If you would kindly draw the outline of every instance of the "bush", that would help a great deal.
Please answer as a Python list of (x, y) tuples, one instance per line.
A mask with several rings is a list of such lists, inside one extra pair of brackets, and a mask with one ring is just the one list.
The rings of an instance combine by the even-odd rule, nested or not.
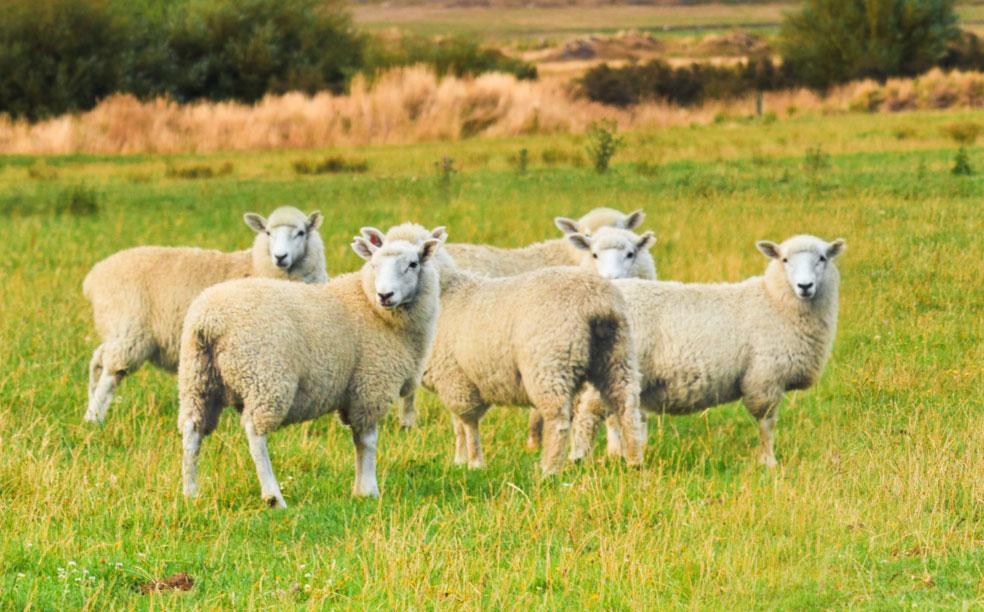
[(797, 77), (803, 84), (818, 89), (825, 89), (835, 84), (858, 78), (884, 79), (891, 76), (913, 76), (929, 69), (943, 60), (947, 50), (947, 42), (956, 38), (958, 34), (952, 0), (807, 0), (802, 12), (787, 14), (780, 29), (780, 47), (783, 57), (791, 64)]
[(166, 94), (181, 102), (197, 99), (255, 101), (267, 93), (342, 91), (351, 75), (362, 66), (363, 37), (352, 32), (349, 21), (340, 4), (318, 0), (199, 0), (170, 4), (154, 1), (130, 3), (111, 0), (6, 0), (0, 4), (0, 111), (33, 120), (72, 111), (89, 110), (103, 97), (119, 92), (145, 97)]
[(789, 67), (785, 63), (777, 68), (769, 58), (754, 58), (736, 66), (730, 67), (696, 63), (688, 67), (673, 68), (663, 60), (654, 60), (642, 65), (631, 65), (619, 68), (612, 68), (605, 63), (590, 69), (580, 81), (583, 92), (592, 100), (621, 107), (647, 100), (658, 99), (685, 106), (699, 104), (709, 99), (718, 99), (742, 96), (754, 91), (767, 91), (785, 88), (794, 85)]
[(373, 39), (367, 47), (366, 72), (372, 74), (378, 71), (398, 66), (421, 64), (432, 66), (438, 76), (452, 75), (457, 77), (492, 72), (499, 72), (511, 74), (520, 79), (536, 80), (537, 76), (536, 66), (517, 58), (511, 57), (494, 48), (480, 46), (477, 42), (464, 38), (452, 36), (436, 41), (420, 37), (403, 37), (395, 41), (388, 42), (381, 39)]
[(624, 139), (617, 135), (617, 121), (613, 119), (604, 119), (591, 124), (587, 132), (587, 136), (590, 143), (587, 147), (587, 153), (592, 160), (596, 171), (600, 174), (607, 171), (611, 159), (623, 143)]
[(362, 39), (351, 32), (349, 19), (336, 3), (317, 0), (217, 0), (191, 4), (170, 21), (167, 46), (174, 63), (174, 78), (166, 89), (178, 102), (204, 98), (214, 100), (234, 99), (253, 103), (265, 94), (298, 91), (310, 93), (325, 90), (339, 93), (362, 64)]
[(0, 5), (0, 111), (34, 120), (52, 115), (92, 108), (102, 97), (121, 89), (123, 72), (133, 44), (131, 29), (136, 25), (105, 0), (4, 0)]

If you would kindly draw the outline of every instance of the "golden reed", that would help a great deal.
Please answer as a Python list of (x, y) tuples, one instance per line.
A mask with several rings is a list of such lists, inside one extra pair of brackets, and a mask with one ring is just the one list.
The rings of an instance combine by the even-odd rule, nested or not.
[[(90, 111), (32, 123), (0, 115), (0, 153), (43, 154), (97, 153), (105, 154), (197, 152), (319, 148), (344, 145), (395, 144), (480, 137), (583, 131), (591, 122), (607, 116), (617, 119), (622, 130), (711, 122), (718, 114), (749, 115), (756, 111), (755, 97), (710, 102), (699, 107), (686, 108), (658, 102), (644, 103), (625, 109), (616, 109), (576, 96), (569, 81), (548, 78), (525, 82), (497, 72), (473, 78), (437, 78), (429, 68), (416, 66), (395, 69), (380, 75), (372, 83), (358, 75), (346, 96), (291, 94), (265, 97), (255, 104), (197, 102), (185, 105), (163, 98), (142, 102), (127, 94), (109, 96)], [(881, 85), (867, 80), (836, 88), (823, 97), (805, 89), (764, 94), (763, 109), (779, 116), (802, 111), (840, 112), (849, 110), (878, 111), (984, 105), (984, 74), (932, 71), (916, 79), (892, 79)]]

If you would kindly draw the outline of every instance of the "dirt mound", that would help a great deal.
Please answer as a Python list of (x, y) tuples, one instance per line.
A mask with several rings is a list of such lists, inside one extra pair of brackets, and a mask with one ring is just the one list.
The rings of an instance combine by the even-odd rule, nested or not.
[(739, 29), (737, 29), (723, 35), (711, 35), (704, 39), (698, 46), (699, 51), (703, 54), (715, 56), (731, 56), (769, 54), (773, 51), (762, 35), (751, 34)]
[(643, 55), (652, 55), (660, 52), (666, 47), (664, 43), (651, 35), (631, 30), (609, 36), (593, 35), (589, 37), (569, 40), (558, 46), (541, 50), (527, 56), (527, 61), (546, 62), (599, 59), (626, 59)]

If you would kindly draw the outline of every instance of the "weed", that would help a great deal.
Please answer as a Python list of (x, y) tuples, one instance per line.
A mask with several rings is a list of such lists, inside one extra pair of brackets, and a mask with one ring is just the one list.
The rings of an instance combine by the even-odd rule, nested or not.
[(964, 121), (962, 122), (957, 122), (946, 125), (941, 128), (942, 133), (948, 136), (958, 144), (965, 146), (973, 144), (976, 140), (981, 130), (981, 125), (970, 121)]
[(524, 148), (517, 153), (510, 156), (509, 161), (520, 175), (528, 173), (529, 159), (528, 149)]
[(233, 165), (230, 161), (226, 161), (217, 167), (202, 164), (198, 165), (180, 166), (167, 165), (165, 173), (168, 178), (186, 179), (190, 180), (201, 179), (209, 179), (221, 176), (226, 176), (231, 174), (233, 170)]
[(59, 175), (58, 171), (54, 168), (50, 166), (43, 160), (39, 159), (35, 163), (28, 167), (28, 176), (34, 180), (43, 181), (52, 181), (57, 179)]
[(368, 171), (369, 165), (365, 159), (349, 160), (339, 156), (332, 156), (324, 159), (319, 162), (312, 161), (307, 159), (295, 161), (291, 164), (296, 174), (304, 175), (327, 174), (348, 173), (363, 173)]
[(968, 152), (965, 147), (961, 146), (957, 151), (951, 173), (957, 176), (967, 176), (973, 174), (973, 171), (970, 165)]
[(616, 119), (603, 119), (596, 122), (592, 122), (587, 132), (589, 143), (586, 149), (597, 173), (605, 173), (608, 169), (611, 159), (625, 140), (617, 134), (618, 127)]
[(804, 170), (812, 174), (817, 174), (822, 170), (830, 167), (830, 156), (822, 151), (822, 147), (818, 144), (817, 146), (808, 148), (803, 165)]

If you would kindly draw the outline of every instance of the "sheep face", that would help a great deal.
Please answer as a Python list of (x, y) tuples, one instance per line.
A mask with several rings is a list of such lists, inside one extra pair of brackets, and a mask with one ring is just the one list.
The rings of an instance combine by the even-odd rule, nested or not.
[(838, 239), (829, 243), (813, 236), (802, 235), (791, 238), (779, 245), (769, 241), (759, 241), (756, 245), (761, 252), (778, 264), (783, 266), (786, 277), (792, 291), (798, 298), (808, 301), (813, 299), (824, 290), (827, 281), (834, 268), (833, 259), (839, 255), (847, 248), (844, 239)]
[(323, 218), (320, 212), (316, 211), (306, 216), (300, 211), (291, 207), (286, 207), (275, 210), (268, 220), (256, 213), (249, 213), (244, 216), (246, 223), (257, 232), (263, 232), (267, 237), (267, 245), (272, 264), (281, 270), (289, 271), (293, 265), (303, 259), (307, 251), (309, 235), (321, 225)]
[(417, 245), (405, 240), (386, 242), (379, 246), (361, 237), (356, 237), (352, 246), (357, 254), (368, 262), (369, 278), (363, 281), (368, 294), (374, 288), (375, 295), (368, 296), (384, 309), (389, 310), (412, 303), (421, 281), (421, 274), (425, 263), (430, 259), (441, 240), (432, 238), (424, 241)]
[(603, 227), (597, 231), (593, 237), (579, 233), (568, 235), (568, 241), (577, 248), (590, 254), (590, 265), (605, 279), (611, 280), (632, 277), (632, 268), (640, 254), (652, 247), (656, 240), (652, 232), (648, 231), (640, 236), (630, 231), (607, 227)]

